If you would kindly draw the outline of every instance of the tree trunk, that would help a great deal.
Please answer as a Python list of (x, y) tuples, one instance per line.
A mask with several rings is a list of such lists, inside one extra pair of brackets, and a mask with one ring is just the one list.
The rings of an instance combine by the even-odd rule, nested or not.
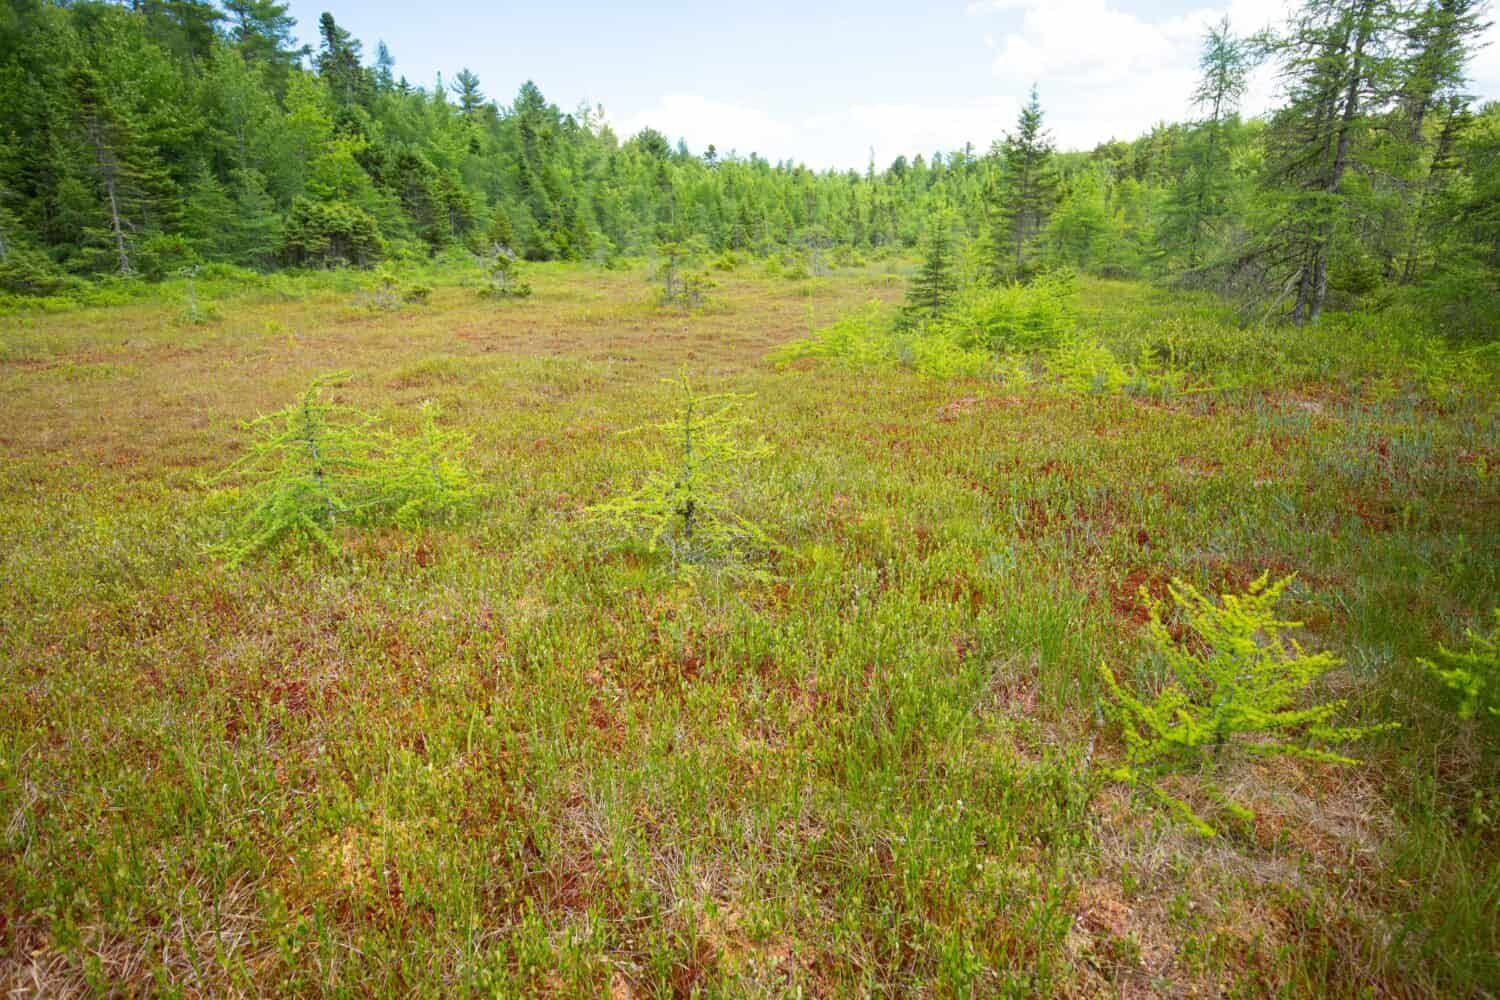
[(89, 133), (95, 147), (96, 157), (101, 179), (105, 189), (110, 215), (111, 231), (113, 235), (121, 274), (128, 274), (132, 271), (118, 203), (115, 166), (104, 141), (97, 123), (90, 124)]
[[(1363, 56), (1370, 32), (1369, 16), (1370, 0), (1360, 5), (1353, 49), (1337, 131), (1334, 135), (1334, 153), (1325, 190), (1335, 203), (1341, 191), (1342, 179), (1347, 169), (1348, 153), (1355, 121), (1358, 115), (1360, 92), (1365, 70)], [(1308, 322), (1316, 322), (1320, 317), (1326, 297), (1328, 280), (1328, 252), (1334, 234), (1335, 220), (1331, 218), (1323, 223), (1311, 249), (1310, 267), (1305, 277), (1307, 293), (1302, 317)]]

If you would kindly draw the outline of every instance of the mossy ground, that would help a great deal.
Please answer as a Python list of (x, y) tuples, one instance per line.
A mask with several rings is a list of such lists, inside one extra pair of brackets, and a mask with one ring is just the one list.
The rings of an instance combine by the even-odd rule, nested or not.
[[(310, 281), (305, 299), (249, 295), (216, 304), (218, 320), (188, 325), (170, 300), (0, 318), (0, 985), (24, 992), (730, 995), (1261, 994), (1461, 994), (1500, 990), (1500, 833), (1494, 759), (1414, 661), (1487, 617), (1500, 592), (1500, 487), (1493, 395), (1352, 390), (1321, 380), (1151, 400), (804, 362), (778, 369), (767, 354), (872, 298), (899, 301), (905, 281), (877, 267), (804, 283), (726, 272), (708, 307), (689, 316), (656, 308), (641, 272), (539, 266), (531, 299), (499, 304), (441, 282), (427, 305), (374, 315)], [(1205, 842), (1102, 777), (1119, 744), (1102, 713), (1098, 662), (1145, 686), (1142, 596), (1176, 575), (1217, 590), (1240, 588), (1263, 570), (1299, 574), (1290, 610), (1347, 662), (1330, 683), (1354, 719), (1403, 723), (1359, 749), (1367, 764), (1347, 770), (1284, 760), (1222, 779), (1258, 818)], [(349, 371), (338, 397), (405, 427), (424, 398), (473, 435), (477, 477), (492, 488), (478, 517), (452, 528), (341, 534), (341, 555), (284, 549), (233, 570), (204, 553), (221, 525), (204, 480), (241, 454), (241, 421), (282, 407), (330, 370)], [(615, 433), (669, 412), (672, 375), (686, 368), (703, 390), (743, 392), (775, 453), (745, 485), (743, 507), (784, 546), (765, 580), (686, 579), (645, 551), (603, 543), (579, 515), (639, 473), (639, 452)], [(1140, 328), (1163, 298), (1125, 285), (1088, 284), (1089, 323)]]

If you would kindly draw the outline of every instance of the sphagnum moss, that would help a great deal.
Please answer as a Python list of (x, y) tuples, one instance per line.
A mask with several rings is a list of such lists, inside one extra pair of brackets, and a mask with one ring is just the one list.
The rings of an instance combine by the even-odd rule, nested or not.
[[(879, 364), (852, 370), (811, 357), (777, 370), (767, 353), (805, 331), (808, 301), (825, 324), (875, 298), (894, 306), (905, 284), (876, 267), (793, 284), (748, 267), (718, 273), (713, 308), (686, 314), (658, 309), (639, 272), (542, 264), (527, 272), (535, 293), (496, 309), (454, 275), (424, 274), (429, 304), (375, 315), (349, 309), (352, 278), (333, 273), (212, 295), (221, 319), (184, 327), (175, 299), (0, 319), (0, 580), (0, 975), (6, 988), (47, 992), (660, 994), (1110, 994), (1114, 992), (1475, 995), (1497, 990), (1494, 896), (1500, 864), (1488, 800), (1495, 766), (1418, 660), (1476, 628), (1500, 591), (1494, 400), (1465, 366), (1386, 364), (1349, 346), (1367, 335), (1334, 329), (1314, 347), (1241, 335), (1192, 297), (1081, 279), (1082, 321), (1117, 358), (1134, 363), (1144, 342), (1215, 392), (1145, 396), (1079, 393), (1046, 381), (926, 378)], [(1206, 843), (1101, 779), (1120, 753), (1097, 663), (1143, 691), (1152, 682), (1139, 585), (1159, 599), (1174, 576), (1210, 593), (1238, 593), (1263, 570), (1299, 576), (1283, 596), (1310, 644), (1345, 661), (1319, 681), (1317, 700), (1346, 700), (1350, 718), (1401, 722), (1401, 732), (1366, 739), (1352, 768), (1285, 757), (1218, 775), (1256, 820)], [(241, 421), (278, 410), (331, 370), (348, 370), (339, 400), (407, 436), (426, 398), (442, 409), (438, 429), (472, 437), (473, 515), (411, 526), (335, 529), (336, 560), (283, 548), (231, 568), (203, 553), (219, 528), (199, 483), (244, 452)], [(742, 410), (774, 450), (748, 472), (743, 511), (788, 551), (767, 576), (709, 589), (661, 571), (666, 555), (590, 544), (581, 514), (648, 470), (616, 433), (664, 412), (662, 380), (684, 368), (713, 391), (755, 396)]]

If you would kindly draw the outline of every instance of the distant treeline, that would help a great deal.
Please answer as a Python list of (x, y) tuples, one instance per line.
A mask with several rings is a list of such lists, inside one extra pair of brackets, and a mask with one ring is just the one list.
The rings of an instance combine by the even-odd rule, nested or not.
[[(1211, 287), (1302, 322), (1324, 309), (1387, 294), (1428, 295), (1455, 329), (1485, 329), (1494, 319), (1500, 272), (1500, 105), (1475, 109), (1464, 89), (1464, 65), (1483, 26), (1475, 0), (1311, 0), (1277, 33), (1239, 39), (1222, 23), (1206, 36), (1196, 119), (1074, 154), (1053, 151), (1036, 94), (1006, 138), (987, 150), (965, 149), (838, 173), (708, 149), (696, 154), (650, 128), (622, 140), (590, 106), (565, 114), (529, 82), (504, 106), (467, 69), (429, 89), (407, 83), (383, 42), (372, 57), (325, 12), (316, 51), (296, 45), (286, 5), (272, 0), (136, 0), (128, 4), (7, 0), (0, 7), (0, 292), (45, 295), (81, 278), (125, 274), (157, 279), (202, 261), (256, 268), (358, 266), (462, 247), (481, 253), (499, 244), (529, 259), (607, 260), (669, 242), (753, 253), (912, 247), (934, 218), (955, 219), (985, 276), (1008, 281), (1053, 266)], [(1271, 58), (1283, 73), (1283, 105), (1262, 119), (1243, 121), (1236, 110), (1251, 66)]]

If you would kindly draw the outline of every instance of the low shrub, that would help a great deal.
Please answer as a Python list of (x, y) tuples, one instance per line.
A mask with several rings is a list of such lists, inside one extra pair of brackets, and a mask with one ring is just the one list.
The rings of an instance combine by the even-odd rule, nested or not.
[(313, 382), (299, 402), (245, 425), (253, 438), (246, 456), (228, 467), (214, 481), (225, 485), (216, 494), (231, 513), (225, 539), (213, 548), (233, 565), (284, 542), (301, 541), (335, 552), (332, 532), (337, 526), (409, 525), (455, 518), (471, 508), (481, 494), (462, 463), (471, 441), (466, 434), (438, 427), (436, 408), (424, 403), (418, 434), (402, 437), (380, 429), (374, 417), (325, 399), (322, 390), (340, 377), (328, 376)]
[(1249, 810), (1229, 800), (1213, 781), (1212, 772), (1234, 759), (1294, 756), (1326, 763), (1349, 765), (1358, 761), (1325, 748), (1350, 742), (1395, 725), (1340, 727), (1329, 724), (1345, 703), (1333, 701), (1301, 707), (1312, 684), (1340, 662), (1329, 652), (1309, 654), (1288, 634), (1302, 623), (1280, 619), (1274, 610), (1292, 577), (1271, 583), (1265, 573), (1241, 595), (1225, 595), (1217, 603), (1182, 581), (1175, 581), (1169, 591), (1187, 634), (1178, 640), (1163, 619), (1162, 604), (1143, 595), (1151, 607), (1147, 637), (1156, 658), (1166, 666), (1171, 680), (1152, 698), (1128, 692), (1106, 664), (1099, 667), (1124, 734), (1127, 762), (1112, 771), (1113, 778), (1149, 790), (1201, 834), (1212, 836), (1216, 830), (1182, 798), (1169, 792), (1163, 780), (1174, 774), (1198, 773), (1204, 793), (1224, 810), (1244, 820), (1252, 816)]

